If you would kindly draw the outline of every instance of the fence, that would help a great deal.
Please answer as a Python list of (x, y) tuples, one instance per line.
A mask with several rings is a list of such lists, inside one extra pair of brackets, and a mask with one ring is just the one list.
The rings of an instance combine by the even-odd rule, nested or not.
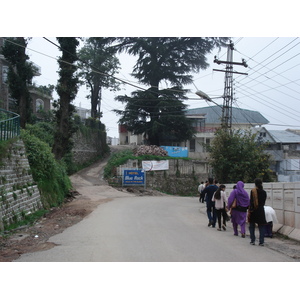
[(7, 140), (20, 135), (20, 117), (18, 114), (2, 109), (0, 109), (0, 141), (5, 140)]

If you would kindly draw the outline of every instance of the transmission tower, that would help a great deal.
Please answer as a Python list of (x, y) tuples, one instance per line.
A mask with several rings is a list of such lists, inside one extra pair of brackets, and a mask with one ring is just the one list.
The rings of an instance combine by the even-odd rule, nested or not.
[(242, 73), (233, 71), (233, 65), (242, 65), (247, 68), (248, 66), (243, 58), (241, 63), (237, 62), (233, 62), (233, 55), (234, 45), (232, 41), (230, 41), (227, 51), (227, 61), (222, 61), (218, 60), (215, 55), (214, 62), (218, 64), (226, 64), (226, 69), (224, 70), (212, 69), (215, 71), (225, 72), (225, 78), (223, 99), (222, 114), (221, 125), (222, 129), (227, 130), (231, 130), (232, 122), (232, 114), (233, 92), (233, 74), (237, 74), (248, 75), (247, 73)]

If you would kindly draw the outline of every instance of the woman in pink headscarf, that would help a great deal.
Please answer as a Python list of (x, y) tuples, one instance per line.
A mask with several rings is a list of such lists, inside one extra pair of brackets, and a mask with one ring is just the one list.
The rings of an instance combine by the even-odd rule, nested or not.
[(236, 187), (231, 193), (228, 199), (228, 206), (227, 204), (228, 209), (231, 209), (231, 220), (233, 225), (234, 235), (238, 236), (238, 225), (240, 225), (241, 229), (241, 235), (244, 239), (245, 237), (246, 224), (247, 210), (248, 208), (250, 203), (250, 199), (248, 194), (245, 190), (244, 188), (244, 184), (242, 181), (238, 181), (236, 185)]

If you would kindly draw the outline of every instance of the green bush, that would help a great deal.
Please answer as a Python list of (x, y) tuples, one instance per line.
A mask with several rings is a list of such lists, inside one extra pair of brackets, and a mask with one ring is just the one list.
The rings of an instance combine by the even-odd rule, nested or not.
[(120, 165), (121, 165), (128, 161), (126, 160), (133, 159), (138, 159), (132, 154), (134, 153), (130, 150), (125, 150), (120, 152), (112, 154), (107, 164), (104, 169), (104, 178), (107, 179), (114, 176), (115, 174), (115, 169)]
[(39, 188), (44, 207), (47, 208), (60, 205), (71, 188), (71, 183), (66, 171), (66, 166), (61, 162), (56, 161), (49, 145), (33, 135), (27, 130), (22, 130), (21, 135), (24, 142), (28, 159), (31, 169), (33, 178)]
[(37, 137), (42, 141), (43, 141), (49, 145), (51, 147), (53, 146), (54, 140), (54, 131), (53, 124), (48, 122), (39, 122), (33, 125), (31, 124), (26, 124), (26, 130), (30, 132), (30, 134), (31, 134)]
[(104, 178), (107, 179), (111, 177), (115, 176), (115, 172), (116, 168), (123, 164), (124, 164), (130, 159), (134, 160), (138, 160), (138, 162), (140, 162), (144, 160), (161, 160), (172, 159), (172, 157), (164, 156), (163, 158), (162, 156), (148, 155), (135, 156), (132, 150), (126, 150), (119, 152), (111, 155), (111, 156), (104, 170)]

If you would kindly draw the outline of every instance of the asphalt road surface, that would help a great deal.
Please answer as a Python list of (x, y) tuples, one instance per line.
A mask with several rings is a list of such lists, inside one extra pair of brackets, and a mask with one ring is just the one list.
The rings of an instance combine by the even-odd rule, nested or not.
[[(220, 232), (213, 228), (207, 226), (207, 216), (198, 209), (201, 205), (196, 197), (152, 196), (138, 196), (118, 191), (113, 198), (113, 189), (107, 188), (101, 193), (94, 193), (94, 197), (105, 197), (107, 191), (113, 200), (100, 205), (87, 217), (77, 224), (50, 238), (49, 241), (58, 245), (53, 248), (45, 251), (23, 254), (16, 262), (284, 262), (293, 261), (293, 259), (266, 247), (254, 246), (249, 244), (249, 235), (244, 238), (234, 236), (230, 225), (226, 231)], [(101, 187), (85, 187), (90, 190)]]

